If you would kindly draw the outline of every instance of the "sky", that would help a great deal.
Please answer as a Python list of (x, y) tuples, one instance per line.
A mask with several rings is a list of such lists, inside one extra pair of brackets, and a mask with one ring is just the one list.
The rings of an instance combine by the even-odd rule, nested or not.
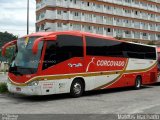
[[(23, 36), (27, 34), (27, 0), (0, 0), (0, 32), (4, 32), (6, 31), (13, 34), (18, 36), (19, 37)], [(30, 2), (30, 21), (29, 25), (30, 27), (29, 32), (31, 33), (35, 32), (35, 26), (36, 18), (35, 14), (36, 6), (36, 1), (34, 0), (29, 0)]]

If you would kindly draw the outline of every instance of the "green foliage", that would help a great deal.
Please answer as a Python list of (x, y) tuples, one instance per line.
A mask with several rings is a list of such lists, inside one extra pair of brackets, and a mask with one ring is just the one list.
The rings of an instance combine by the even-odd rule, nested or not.
[(5, 58), (6, 57), (8, 62), (10, 62), (13, 57), (14, 53), (15, 49), (14, 51), (15, 48), (14, 47), (7, 49), (6, 54)]
[[(1, 48), (5, 43), (9, 42), (18, 38), (18, 36), (16, 36), (10, 33), (6, 32), (2, 33), (4, 32), (0, 32), (0, 50)], [(1, 50), (0, 53), (0, 61), (1, 59), (4, 60), (6, 58), (7, 58), (7, 61), (10, 61), (13, 55), (14, 48), (9, 48), (8, 50), (7, 48), (6, 55), (7, 56), (4, 58), (2, 58), (1, 54)]]
[(14, 40), (18, 38), (18, 36), (16, 36), (10, 33), (6, 32), (2, 33), (4, 32), (0, 32), (0, 48), (6, 43), (10, 41)]
[(0, 83), (0, 93), (4, 93), (8, 92), (7, 84), (5, 83)]

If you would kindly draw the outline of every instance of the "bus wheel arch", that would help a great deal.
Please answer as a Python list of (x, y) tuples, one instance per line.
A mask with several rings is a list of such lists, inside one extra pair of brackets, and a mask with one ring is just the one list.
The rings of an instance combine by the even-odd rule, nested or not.
[(74, 78), (71, 84), (70, 89), (70, 94), (71, 96), (76, 98), (77, 97), (83, 96), (81, 95), (84, 93), (85, 89), (85, 82), (83, 78), (79, 77), (75, 78)]
[(141, 75), (137, 75), (135, 79), (135, 83), (134, 88), (137, 90), (141, 88), (143, 82), (142, 81), (142, 76)]

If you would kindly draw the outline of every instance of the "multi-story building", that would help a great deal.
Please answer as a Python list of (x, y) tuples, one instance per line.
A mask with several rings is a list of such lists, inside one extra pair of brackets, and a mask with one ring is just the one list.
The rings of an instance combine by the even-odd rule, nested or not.
[(36, 27), (36, 31), (48, 31), (71, 30), (77, 30), (106, 35), (110, 35), (116, 37), (120, 37), (135, 40), (160, 40), (160, 0), (36, 0), (36, 20), (37, 18)]

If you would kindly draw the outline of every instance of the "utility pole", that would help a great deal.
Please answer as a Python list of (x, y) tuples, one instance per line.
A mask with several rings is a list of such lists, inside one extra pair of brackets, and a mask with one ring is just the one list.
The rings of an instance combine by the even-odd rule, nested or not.
[(29, 0), (27, 0), (27, 36), (29, 33)]

